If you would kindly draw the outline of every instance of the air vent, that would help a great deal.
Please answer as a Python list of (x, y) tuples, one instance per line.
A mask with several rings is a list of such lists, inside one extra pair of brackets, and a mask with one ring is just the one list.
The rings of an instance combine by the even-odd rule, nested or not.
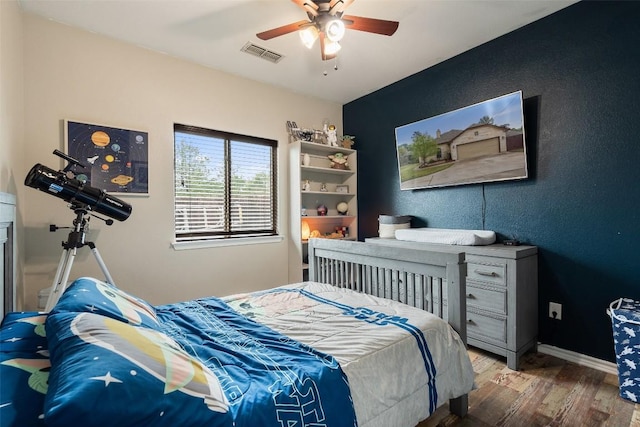
[(240, 51), (242, 51), (261, 58), (270, 62), (277, 63), (283, 58), (283, 55), (274, 52), (261, 47), (250, 42), (247, 42)]

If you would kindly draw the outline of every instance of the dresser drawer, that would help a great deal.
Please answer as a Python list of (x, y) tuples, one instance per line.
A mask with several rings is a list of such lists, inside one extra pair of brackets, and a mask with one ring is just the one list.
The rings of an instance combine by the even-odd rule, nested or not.
[(466, 290), (467, 294), (466, 302), (468, 307), (474, 307), (479, 309), (507, 315), (507, 307), (506, 288), (486, 286), (480, 283), (475, 283), (469, 279)]
[(501, 285), (505, 285), (506, 281), (506, 265), (499, 263), (492, 263), (467, 260), (467, 279), (477, 280)]
[(485, 313), (476, 312), (472, 309), (467, 309), (467, 330), (469, 337), (472, 337), (478, 340), (502, 346), (506, 345), (506, 324), (507, 326), (506, 318), (501, 316), (492, 316)]

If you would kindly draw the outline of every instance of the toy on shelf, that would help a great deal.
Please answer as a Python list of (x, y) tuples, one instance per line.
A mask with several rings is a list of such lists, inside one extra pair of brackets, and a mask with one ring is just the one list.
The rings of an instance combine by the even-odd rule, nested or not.
[(355, 136), (349, 135), (343, 135), (341, 138), (341, 140), (343, 148), (351, 149), (354, 143)]
[(344, 156), (344, 154), (339, 152), (331, 155), (328, 155), (328, 157), (331, 162), (330, 167), (334, 169), (339, 169), (348, 170), (349, 168), (348, 162), (348, 158)]
[(324, 129), (323, 130), (325, 134), (326, 138), (327, 144), (334, 147), (338, 147), (340, 145), (338, 144), (337, 131), (336, 126), (331, 124), (332, 125), (324, 125)]
[(312, 129), (305, 129), (299, 128), (296, 122), (287, 121), (287, 129), (289, 134), (296, 140), (300, 140), (310, 142), (312, 141), (316, 131)]

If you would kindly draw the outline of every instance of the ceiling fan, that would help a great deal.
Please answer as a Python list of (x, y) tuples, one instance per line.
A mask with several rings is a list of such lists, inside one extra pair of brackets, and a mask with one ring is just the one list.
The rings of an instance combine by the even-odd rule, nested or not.
[(262, 40), (267, 40), (296, 31), (298, 30), (303, 43), (310, 49), (319, 37), (322, 60), (329, 60), (335, 58), (341, 47), (339, 43), (345, 33), (345, 29), (349, 29), (373, 33), (390, 36), (394, 34), (400, 24), (396, 21), (391, 21), (348, 15), (344, 15), (344, 10), (356, 0), (292, 0), (307, 13), (309, 20), (303, 20), (255, 34)]

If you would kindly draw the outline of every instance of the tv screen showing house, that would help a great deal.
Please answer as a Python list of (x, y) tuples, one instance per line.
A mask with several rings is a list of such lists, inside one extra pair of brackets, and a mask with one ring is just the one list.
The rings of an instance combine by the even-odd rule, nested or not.
[(526, 154), (522, 92), (518, 91), (396, 128), (395, 132), (400, 186), (401, 190), (409, 190), (508, 180), (523, 179), (528, 177)]

